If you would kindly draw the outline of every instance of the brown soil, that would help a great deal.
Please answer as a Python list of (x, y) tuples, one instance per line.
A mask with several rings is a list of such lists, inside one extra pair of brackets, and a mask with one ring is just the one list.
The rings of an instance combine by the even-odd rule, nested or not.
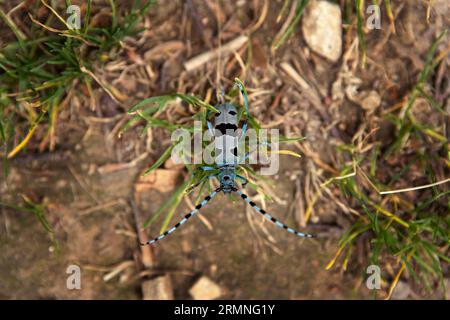
[[(192, 74), (183, 71), (183, 63), (190, 58), (217, 45), (217, 24), (208, 5), (216, 2), (198, 0), (196, 14), (205, 26), (199, 29), (188, 6), (178, 1), (163, 1), (152, 9), (146, 20), (148, 31), (125, 42), (133, 49), (123, 50), (109, 66), (126, 63), (128, 71), (121, 74), (99, 66), (100, 76), (130, 98), (119, 106), (101, 88), (97, 88), (97, 110), (91, 111), (87, 96), (78, 95), (67, 109), (62, 111), (57, 131), (57, 152), (34, 153), (32, 143), (28, 155), (20, 155), (11, 162), (11, 172), (7, 183), (0, 183), (1, 202), (19, 203), (21, 193), (36, 201), (47, 203), (47, 216), (61, 245), (58, 253), (46, 232), (32, 214), (4, 208), (0, 209), (0, 299), (141, 299), (141, 282), (153, 275), (142, 275), (141, 251), (136, 236), (135, 212), (130, 204), (135, 197), (134, 187), (142, 170), (155, 161), (168, 144), (168, 134), (162, 130), (152, 130), (149, 146), (136, 127), (117, 139), (117, 129), (123, 122), (125, 109), (143, 98), (177, 91), (192, 92), (202, 97), (216, 85), (216, 63), (211, 63)], [(170, 274), (176, 298), (189, 298), (189, 288), (202, 275), (207, 275), (224, 290), (224, 298), (241, 299), (337, 299), (370, 298), (372, 293), (363, 285), (364, 264), (355, 265), (345, 272), (334, 269), (328, 271), (324, 268), (336, 252), (339, 237), (350, 224), (349, 215), (330, 199), (318, 200), (308, 229), (321, 235), (320, 239), (301, 240), (267, 223), (249, 211), (241, 200), (220, 195), (201, 212), (208, 222), (195, 218), (157, 246), (154, 252), (158, 272)], [(331, 103), (331, 88), (343, 66), (342, 59), (334, 65), (306, 49), (299, 25), (292, 38), (273, 55), (269, 50), (272, 40), (280, 28), (275, 14), (270, 14), (253, 37), (253, 61), (246, 73), (246, 86), (269, 91), (253, 99), (251, 110), (262, 123), (281, 127), (283, 134), (308, 136), (307, 144), (313, 152), (299, 160), (282, 156), (282, 170), (274, 179), (273, 190), (286, 204), (268, 203), (267, 210), (291, 225), (298, 225), (306, 206), (303, 192), (297, 197), (298, 190), (317, 184), (326, 171), (313, 158), (318, 157), (323, 163), (335, 163), (340, 156), (336, 151), (337, 142), (350, 143), (359, 126), (370, 117), (357, 103), (346, 98), (336, 106)], [(395, 1), (397, 34), (388, 34), (386, 24), (380, 32), (367, 33), (368, 69), (362, 70), (349, 61), (350, 75), (345, 81), (361, 78), (360, 91), (375, 90), (381, 96), (384, 109), (394, 105), (410, 90), (423, 66), (427, 49), (440, 29), (441, 14), (433, 11), (431, 26), (427, 26), (423, 6)], [(240, 7), (227, 1), (220, 1), (222, 15), (222, 44), (232, 40), (257, 19), (260, 5), (255, 10), (251, 1)], [(176, 182), (165, 181), (140, 193), (138, 205), (144, 219), (150, 216), (184, 178), (182, 171)], [(319, 106), (311, 103), (310, 96), (280, 70), (279, 64), (288, 60), (311, 83), (321, 99)], [(158, 45), (180, 40), (183, 49), (159, 49), (146, 60), (155, 74), (153, 79), (141, 81), (143, 69), (134, 64)], [(222, 66), (221, 84), (227, 88), (241, 71), (236, 59), (227, 59)], [(82, 271), (81, 290), (66, 290), (66, 268), (72, 264), (80, 265)], [(390, 142), (391, 125), (379, 123), (381, 129), (377, 133), (387, 146)], [(126, 261), (132, 262), (115, 277), (105, 282), (103, 277)], [(270, 1), (270, 12), (279, 13), (281, 1)], [(177, 219), (190, 208), (183, 202), (173, 219)], [(158, 235), (160, 223), (146, 230), (150, 236)], [(345, 54), (356, 35), (354, 30), (344, 49)], [(277, 104), (275, 97), (279, 92), (283, 93)], [(379, 125), (367, 121), (369, 129)], [(443, 6), (439, 0), (434, 6)]]

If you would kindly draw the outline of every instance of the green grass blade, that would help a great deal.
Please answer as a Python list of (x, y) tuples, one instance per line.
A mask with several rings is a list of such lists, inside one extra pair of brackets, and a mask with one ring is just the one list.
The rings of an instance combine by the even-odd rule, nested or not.
[(357, 23), (357, 31), (360, 49), (362, 58), (361, 59), (361, 66), (364, 70), (366, 63), (366, 50), (365, 37), (363, 28), (364, 12), (363, 4), (364, 0), (354, 0), (356, 1)]
[(176, 145), (175, 143), (168, 148), (166, 150), (156, 162), (144, 172), (144, 175), (146, 175), (150, 173), (152, 171), (160, 167), (171, 155), (172, 151)]
[(84, 24), (83, 31), (84, 34), (87, 34), (89, 26), (91, 14), (92, 8), (92, 0), (87, 0), (86, 12)]
[(184, 197), (185, 190), (186, 190), (189, 184), (189, 180), (188, 179), (175, 193), (173, 199), (168, 212), (160, 228), (160, 233), (164, 232), (167, 229), (170, 222), (183, 197)]
[(274, 49), (277, 50), (287, 39), (294, 31), (299, 22), (305, 8), (309, 1), (310, 0), (298, 0), (295, 17), (289, 26), (286, 31), (281, 37), (279, 41), (275, 44)]
[(307, 139), (307, 137), (293, 137), (289, 138), (282, 135), (280, 135), (279, 138), (279, 143), (281, 143), (298, 142), (303, 141)]
[(114, 30), (116, 29), (117, 25), (117, 9), (114, 0), (109, 0), (109, 2), (111, 9), (112, 28)]

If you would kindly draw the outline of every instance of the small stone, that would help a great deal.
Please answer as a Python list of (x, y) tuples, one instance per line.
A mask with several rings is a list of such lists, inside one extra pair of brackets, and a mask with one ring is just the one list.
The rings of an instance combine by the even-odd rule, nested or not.
[(185, 165), (183, 163), (179, 164), (175, 163), (172, 159), (173, 158), (169, 158), (164, 164), (164, 168), (167, 169), (174, 169), (181, 170), (183, 169)]
[(57, 181), (56, 184), (57, 189), (62, 189), (66, 187), (67, 187), (68, 183), (68, 181), (66, 180), (61, 179)]
[(168, 275), (163, 275), (165, 276), (160, 276), (156, 278), (143, 282), (142, 285), (143, 300), (174, 300), (172, 285), (170, 279)]
[(331, 3), (327, 1), (312, 1), (305, 9), (302, 24), (302, 29), (305, 40), (309, 47), (315, 52), (335, 63), (340, 57), (342, 53), (342, 19), (339, 5)]
[(202, 276), (192, 287), (189, 291), (194, 300), (211, 300), (219, 298), (222, 294), (222, 289), (215, 283), (206, 276)]
[(155, 189), (161, 192), (169, 192), (173, 190), (177, 185), (178, 179), (179, 181), (181, 171), (177, 170), (167, 169), (156, 169), (151, 172), (147, 175), (139, 177), (139, 179), (136, 183), (135, 187), (137, 193), (145, 192), (150, 189)]
[(381, 102), (381, 98), (379, 94), (375, 91), (371, 91), (367, 92), (366, 96), (362, 98), (361, 103), (361, 107), (365, 110), (370, 112), (370, 113), (374, 111), (380, 106)]

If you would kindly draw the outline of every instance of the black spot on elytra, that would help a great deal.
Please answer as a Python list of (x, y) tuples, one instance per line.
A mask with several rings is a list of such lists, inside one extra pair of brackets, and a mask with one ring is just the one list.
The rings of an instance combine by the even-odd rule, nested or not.
[(237, 130), (237, 126), (234, 124), (226, 123), (222, 123), (218, 125), (214, 128), (220, 131), (222, 135), (225, 135), (227, 132), (227, 130), (231, 130), (235, 131)]

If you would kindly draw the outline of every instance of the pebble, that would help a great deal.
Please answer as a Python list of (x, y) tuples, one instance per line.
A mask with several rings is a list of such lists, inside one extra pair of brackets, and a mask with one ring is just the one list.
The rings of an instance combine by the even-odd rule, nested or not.
[(342, 20), (340, 7), (336, 4), (331, 3), (327, 1), (312, 1), (305, 9), (302, 24), (302, 29), (305, 40), (309, 47), (315, 52), (333, 62), (338, 61), (342, 53)]
[(165, 276), (160, 276), (153, 279), (144, 281), (142, 285), (143, 300), (174, 300), (172, 285), (170, 279), (168, 275), (163, 275)]
[(219, 298), (222, 294), (222, 290), (219, 285), (215, 283), (206, 276), (202, 276), (192, 287), (189, 291), (194, 300), (211, 300)]

